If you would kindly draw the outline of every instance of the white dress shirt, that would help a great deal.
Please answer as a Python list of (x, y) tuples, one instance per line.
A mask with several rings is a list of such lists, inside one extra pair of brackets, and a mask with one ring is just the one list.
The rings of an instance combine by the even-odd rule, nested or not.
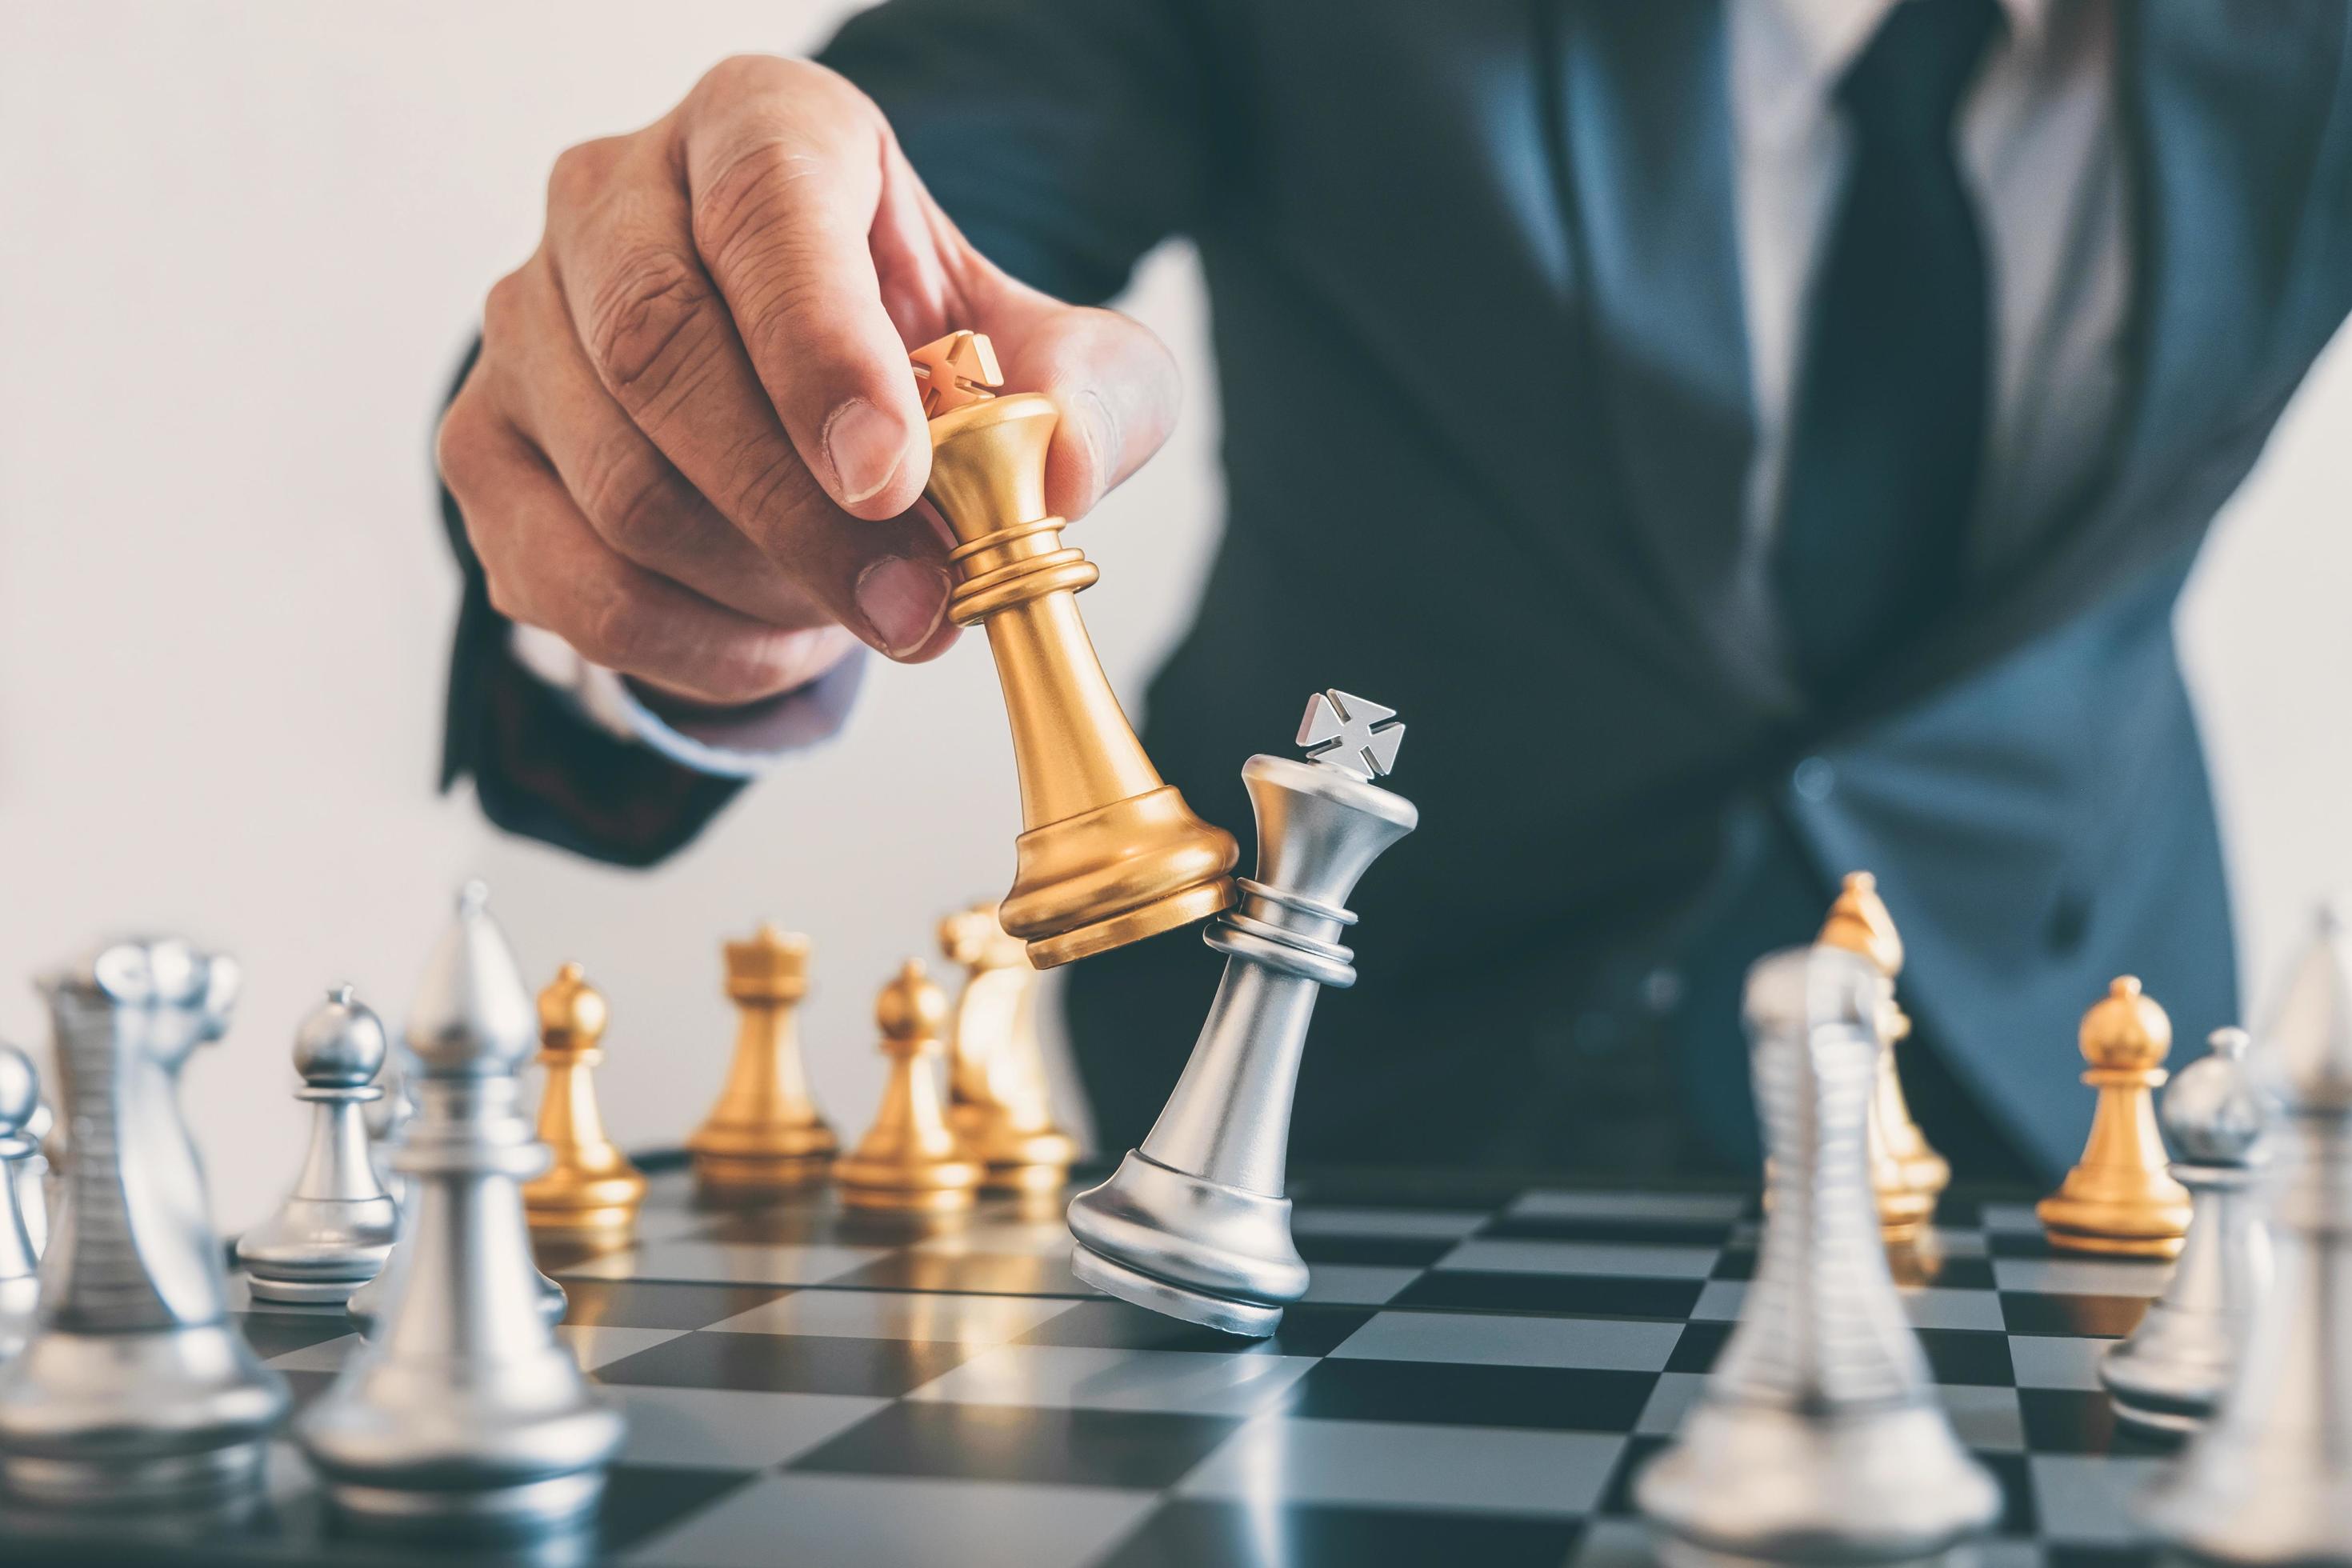
[[(1971, 548), (1977, 568), (1996, 566), (2032, 541), (2095, 478), (2120, 415), (2129, 279), (2126, 173), (2116, 123), (2113, 0), (2000, 0), (2007, 26), (1994, 35), (1957, 125), (1962, 171), (1972, 190), (1990, 268), (1993, 403)], [(1756, 425), (1745, 518), (1749, 591), (1769, 600), (1769, 556), (1788, 458), (1811, 289), (1851, 153), (1834, 88), (1899, 0), (1727, 0), (1739, 247)], [(836, 726), (854, 691), (863, 652), (808, 688), (744, 713), (699, 719), (690, 734), (650, 710), (621, 680), (538, 628), (515, 627), (517, 658), (572, 697), (586, 720), (703, 773), (750, 777)], [(1768, 603), (1755, 624), (1775, 624)]]

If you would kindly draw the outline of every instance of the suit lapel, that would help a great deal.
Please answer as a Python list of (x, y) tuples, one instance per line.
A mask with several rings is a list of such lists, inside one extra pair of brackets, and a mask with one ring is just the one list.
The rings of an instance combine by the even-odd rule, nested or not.
[(1971, 595), (1939, 632), (1894, 666), (1849, 718), (1883, 710), (2017, 647), (2190, 544), (2209, 519), (2179, 517), (2176, 528), (2151, 527), (2151, 520), (2179, 511), (2167, 500), (2218, 442), (2226, 442), (2285, 389), (2267, 384), (2265, 357), (2274, 346), (2322, 138), (2336, 100), (2347, 15), (2343, 0), (2284, 0), (2254, 7), (2224, 0), (2166, 0), (2163, 4), (2118, 6), (2118, 113), (2135, 186), (2131, 386), (2106, 479), (2007, 574)]
[(1723, 7), (1714, 0), (1645, 0), (1640, 4), (1554, 2), (1553, 57), (1563, 193), (1589, 286), (1587, 311), (1607, 441), (1601, 451), (1619, 468), (1631, 529), (1657, 596), (1719, 673), (1727, 671), (1748, 697), (1779, 707), (1790, 695), (1761, 653), (1770, 646), (1767, 605), (1742, 572), (1745, 492), (1755, 433), (1739, 256), (1727, 37)]

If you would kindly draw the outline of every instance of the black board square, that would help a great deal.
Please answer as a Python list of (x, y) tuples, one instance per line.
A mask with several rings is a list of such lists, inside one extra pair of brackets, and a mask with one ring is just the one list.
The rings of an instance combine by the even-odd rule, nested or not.
[(1158, 1489), (1172, 1485), (1241, 1426), (1240, 1419), (1176, 1414), (978, 1405), (922, 1401), (893, 1404), (786, 1467), (791, 1470)]
[(1100, 1564), (1100, 1568), (1192, 1568), (1204, 1563), (1280, 1563), (1286, 1568), (1375, 1568), (1450, 1563), (1490, 1568), (1559, 1568), (1576, 1545), (1582, 1529), (1578, 1521), (1476, 1513), (1443, 1513), (1398, 1509), (1291, 1504), (1270, 1510), (1253, 1505), (1178, 1499), (1159, 1509)]
[(1294, 1417), (1533, 1428), (1630, 1434), (1657, 1382), (1654, 1373), (1341, 1359), (1322, 1361), (1297, 1383), (1288, 1414)]

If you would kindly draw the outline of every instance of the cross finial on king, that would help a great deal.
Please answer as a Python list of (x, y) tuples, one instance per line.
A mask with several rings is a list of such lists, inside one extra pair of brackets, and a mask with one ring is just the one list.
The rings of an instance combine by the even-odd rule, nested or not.
[(1296, 740), (1311, 760), (1370, 782), (1391, 772), (1406, 725), (1393, 721), (1396, 710), (1335, 689), (1312, 695)]
[(921, 400), (927, 418), (934, 418), (970, 404), (992, 398), (1004, 382), (989, 337), (969, 331), (958, 331), (910, 352), (910, 363), (920, 384)]

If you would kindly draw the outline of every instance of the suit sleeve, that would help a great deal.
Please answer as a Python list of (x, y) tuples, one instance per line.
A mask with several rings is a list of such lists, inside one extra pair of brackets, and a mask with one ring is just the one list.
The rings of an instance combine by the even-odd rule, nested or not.
[[(1097, 303), (1120, 290), (1138, 258), (1165, 237), (1197, 223), (1207, 203), (1213, 170), (1204, 26), (1187, 0), (897, 0), (852, 19), (821, 58), (873, 96), (890, 121), (913, 165), (981, 252), (1031, 285), (1079, 302)], [(503, 829), (600, 860), (635, 868), (656, 865), (690, 843), (742, 788), (741, 780), (704, 774), (593, 725), (557, 690), (517, 663), (509, 623), (494, 609), (454, 499), (441, 492), (446, 531), (464, 580), (446, 700), (441, 788), (470, 776), (484, 815)]]

